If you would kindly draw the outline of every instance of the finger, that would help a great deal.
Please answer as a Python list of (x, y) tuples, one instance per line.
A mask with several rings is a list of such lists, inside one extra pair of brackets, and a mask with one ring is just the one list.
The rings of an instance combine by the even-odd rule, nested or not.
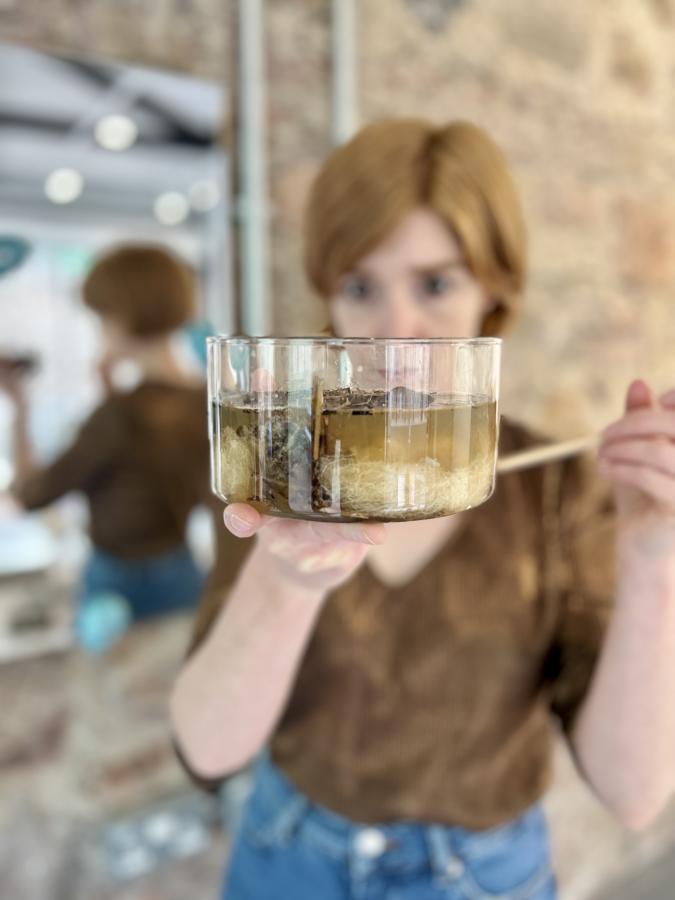
[[(385, 526), (377, 521), (368, 523), (336, 523), (338, 531), (338, 537), (343, 540), (369, 544), (380, 544), (384, 543), (386, 536)], [(315, 534), (322, 540), (334, 540), (333, 532), (334, 524), (312, 522), (311, 525)]]
[(265, 523), (269, 517), (264, 516), (253, 507), (245, 503), (234, 503), (227, 506), (223, 514), (224, 523), (228, 530), (237, 537), (249, 537), (255, 534)]
[(675, 478), (664, 474), (647, 466), (627, 464), (605, 460), (600, 465), (601, 473), (614, 483), (632, 487), (640, 490), (661, 504), (675, 508)]
[(675, 478), (675, 444), (666, 441), (652, 440), (628, 440), (603, 446), (599, 452), (599, 461), (606, 460), (619, 463), (626, 463), (634, 465), (647, 465), (665, 474)]
[(627, 392), (625, 407), (627, 412), (640, 408), (653, 406), (653, 396), (651, 390), (644, 380), (640, 379), (636, 379), (630, 385)]
[(675, 389), (666, 392), (659, 397), (659, 401), (663, 406), (671, 408), (675, 408)]
[(358, 564), (366, 551), (364, 547), (354, 542), (345, 542), (338, 544), (323, 544), (317, 549), (299, 559), (297, 564), (300, 571), (304, 573), (316, 573)]
[(275, 531), (279, 538), (291, 540), (296, 543), (326, 543), (338, 541), (346, 541), (369, 544), (379, 544), (385, 541), (385, 528), (383, 524), (375, 522), (353, 523), (328, 523), (299, 520), (278, 520), (275, 524)]
[(628, 413), (620, 420), (607, 427), (602, 434), (605, 443), (614, 441), (644, 437), (661, 437), (675, 438), (675, 417), (672, 413), (656, 409), (639, 409)]

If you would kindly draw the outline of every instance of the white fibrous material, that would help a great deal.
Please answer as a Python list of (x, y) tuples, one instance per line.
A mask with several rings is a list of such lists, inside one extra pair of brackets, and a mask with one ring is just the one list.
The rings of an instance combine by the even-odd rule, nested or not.
[(233, 428), (225, 427), (221, 435), (220, 456), (219, 489), (222, 494), (227, 497), (228, 502), (243, 502), (249, 499), (253, 467), (253, 457), (250, 445), (245, 439), (238, 436)]
[(484, 501), (492, 489), (494, 462), (492, 455), (478, 457), (470, 465), (449, 470), (444, 468), (433, 458), (417, 463), (398, 463), (349, 459), (324, 458), (320, 461), (319, 478), (322, 487), (333, 494), (338, 483), (341, 508), (353, 515), (374, 519), (395, 516), (403, 517), (420, 512), (427, 516), (448, 515), (477, 505)]

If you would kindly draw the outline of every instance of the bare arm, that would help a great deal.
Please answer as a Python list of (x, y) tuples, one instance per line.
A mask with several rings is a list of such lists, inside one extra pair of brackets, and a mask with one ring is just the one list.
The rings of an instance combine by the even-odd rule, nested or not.
[(34, 466), (33, 454), (28, 429), (28, 406), (23, 396), (16, 404), (16, 410), (13, 440), (13, 459), (15, 475), (17, 479), (25, 478), (32, 470)]
[(170, 702), (171, 721), (181, 750), (194, 772), (205, 778), (216, 778), (237, 770), (251, 759), (265, 743), (281, 715), (305, 647), (328, 592), (347, 579), (364, 560), (369, 545), (384, 540), (384, 526), (331, 524), (274, 519), (260, 516), (253, 508), (239, 503), (227, 508), (224, 521), (233, 533), (243, 537), (258, 533), (257, 545), (247, 559), (209, 635), (184, 666), (174, 686)]
[[(625, 554), (619, 560), (619, 581), (615, 610), (587, 698), (581, 709), (572, 734), (572, 746), (583, 774), (597, 795), (627, 827), (638, 829), (645, 827), (663, 807), (674, 788), (673, 765), (675, 754), (675, 717), (672, 700), (675, 687), (675, 580), (671, 549), (669, 558), (642, 559), (642, 554)], [(675, 525), (670, 545), (675, 547)]]
[(646, 383), (637, 380), (629, 386), (624, 417), (606, 429), (600, 453), (601, 470), (614, 484), (618, 515), (616, 606), (604, 646), (586, 698), (573, 731), (573, 745), (582, 770), (594, 791), (626, 825), (638, 829), (650, 823), (671, 797), (675, 786), (673, 761), (675, 752), (675, 567), (675, 389), (663, 394), (657, 404)]
[(34, 464), (32, 449), (28, 429), (28, 403), (25, 386), (25, 380), (23, 374), (4, 361), (0, 360), (0, 387), (8, 396), (14, 407), (14, 419), (12, 439), (12, 459), (15, 479), (20, 480), (26, 477), (32, 471)]

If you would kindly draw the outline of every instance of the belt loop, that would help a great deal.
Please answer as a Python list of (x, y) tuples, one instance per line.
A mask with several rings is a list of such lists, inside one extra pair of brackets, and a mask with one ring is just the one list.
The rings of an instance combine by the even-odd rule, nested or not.
[(289, 843), (293, 836), (305, 812), (309, 805), (307, 799), (301, 794), (288, 800), (273, 821), (266, 830), (266, 836), (276, 844), (280, 845)]
[(464, 872), (464, 864), (453, 848), (451, 836), (447, 827), (439, 826), (430, 826), (425, 829), (425, 833), (432, 870), (437, 879), (443, 883), (455, 881), (461, 878)]
[(268, 750), (264, 750), (258, 757), (254, 779), (253, 800), (256, 793), (266, 799), (262, 806), (272, 807), (272, 811), (266, 823), (256, 829), (265, 843), (270, 842), (278, 846), (288, 844), (293, 837), (310, 804), (306, 797), (287, 781), (271, 760)]
[(445, 828), (437, 826), (429, 826), (425, 830), (430, 859), (432, 868), (435, 874), (445, 878), (449, 862), (453, 858), (453, 854), (450, 843), (449, 837)]

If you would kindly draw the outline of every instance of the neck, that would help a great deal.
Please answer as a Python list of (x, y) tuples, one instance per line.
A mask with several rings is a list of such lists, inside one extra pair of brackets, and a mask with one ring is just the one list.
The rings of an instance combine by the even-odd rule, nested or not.
[(180, 364), (173, 349), (170, 336), (151, 340), (139, 341), (127, 347), (120, 358), (135, 363), (142, 373), (143, 380), (152, 380), (176, 383), (187, 383), (193, 380), (190, 375)]

